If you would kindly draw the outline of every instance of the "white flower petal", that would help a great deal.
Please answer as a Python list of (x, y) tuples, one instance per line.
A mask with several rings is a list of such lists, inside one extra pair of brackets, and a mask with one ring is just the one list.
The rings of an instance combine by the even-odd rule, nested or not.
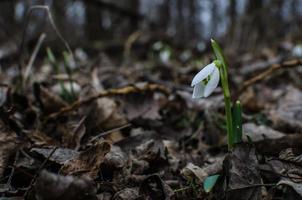
[(191, 86), (193, 86), (200, 82), (210, 75), (214, 70), (216, 67), (217, 66), (213, 63), (212, 63), (208, 65), (203, 68), (200, 72), (196, 74), (192, 81)]
[(199, 83), (194, 86), (192, 98), (200, 98), (204, 96), (204, 92), (205, 86), (203, 83)]
[(219, 70), (216, 66), (212, 74), (211, 75), (210, 79), (206, 86), (205, 85), (204, 93), (204, 97), (208, 97), (215, 89), (218, 85), (220, 76), (219, 75)]

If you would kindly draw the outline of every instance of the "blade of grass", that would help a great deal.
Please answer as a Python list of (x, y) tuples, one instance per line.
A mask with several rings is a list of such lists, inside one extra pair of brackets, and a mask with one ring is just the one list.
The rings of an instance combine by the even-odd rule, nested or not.
[[(50, 62), (54, 68), (55, 69), (55, 73), (58, 74), (60, 73), (59, 66), (59, 65), (52, 51), (48, 46), (46, 50), (48, 58)], [(73, 101), (72, 95), (69, 92), (66, 88), (63, 81), (61, 80), (59, 80), (59, 82), (61, 89), (61, 94), (60, 94), (63, 99), (70, 103)]]
[(234, 139), (235, 139), (234, 143), (240, 143), (242, 140), (242, 109), (240, 101), (236, 101), (236, 102), (233, 109), (233, 120), (234, 128), (233, 126), (234, 134)]

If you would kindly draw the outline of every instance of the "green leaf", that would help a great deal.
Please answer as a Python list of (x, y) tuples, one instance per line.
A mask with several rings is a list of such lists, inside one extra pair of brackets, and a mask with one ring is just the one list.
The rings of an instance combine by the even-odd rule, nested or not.
[(53, 64), (56, 63), (56, 59), (51, 49), (50, 50), (50, 46), (49, 48), (48, 46), (46, 50), (49, 61)]
[(217, 181), (220, 176), (221, 175), (211, 175), (213, 176), (208, 176), (204, 181), (203, 183), (203, 187), (206, 193), (210, 192), (213, 188), (215, 185)]
[(236, 101), (236, 102), (233, 109), (233, 122), (234, 138), (234, 143), (240, 143), (242, 140), (242, 110), (240, 101)]

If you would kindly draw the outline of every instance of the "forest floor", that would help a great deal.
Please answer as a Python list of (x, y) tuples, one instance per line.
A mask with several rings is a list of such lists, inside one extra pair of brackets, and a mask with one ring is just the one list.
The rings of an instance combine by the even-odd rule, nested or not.
[[(34, 199), (39, 200), (62, 199), (110, 200), (165, 199), (302, 199), (302, 74), (301, 61), (292, 49), (301, 47), (288, 44), (279, 49), (258, 51), (257, 54), (248, 53), (238, 56), (227, 51), (232, 98), (240, 99), (243, 107), (243, 143), (238, 145), (232, 153), (227, 151), (223, 95), (219, 86), (210, 97), (194, 100), (192, 96), (191, 80), (198, 71), (214, 58), (210, 52), (199, 54), (189, 49), (177, 49), (164, 42), (152, 42), (142, 48), (134, 45), (140, 41), (130, 41), (126, 43), (121, 61), (117, 61), (114, 56), (104, 52), (92, 55), (80, 48), (73, 51), (73, 55), (38, 47), (39, 55), (30, 54), (22, 68), (15, 67), (3, 69), (0, 75), (1, 84), (0, 93), (0, 129), (0, 199)], [(209, 193), (204, 184), (207, 176), (219, 175), (218, 180)]]

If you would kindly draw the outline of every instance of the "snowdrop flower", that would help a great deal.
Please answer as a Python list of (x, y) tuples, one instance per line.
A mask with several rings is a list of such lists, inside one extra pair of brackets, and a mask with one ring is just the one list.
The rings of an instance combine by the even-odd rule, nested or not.
[(191, 86), (194, 86), (192, 98), (196, 98), (207, 97), (213, 92), (218, 85), (220, 76), (219, 75), (219, 70), (217, 66), (213, 61), (212, 63), (204, 67), (200, 72), (196, 74), (192, 81)]

